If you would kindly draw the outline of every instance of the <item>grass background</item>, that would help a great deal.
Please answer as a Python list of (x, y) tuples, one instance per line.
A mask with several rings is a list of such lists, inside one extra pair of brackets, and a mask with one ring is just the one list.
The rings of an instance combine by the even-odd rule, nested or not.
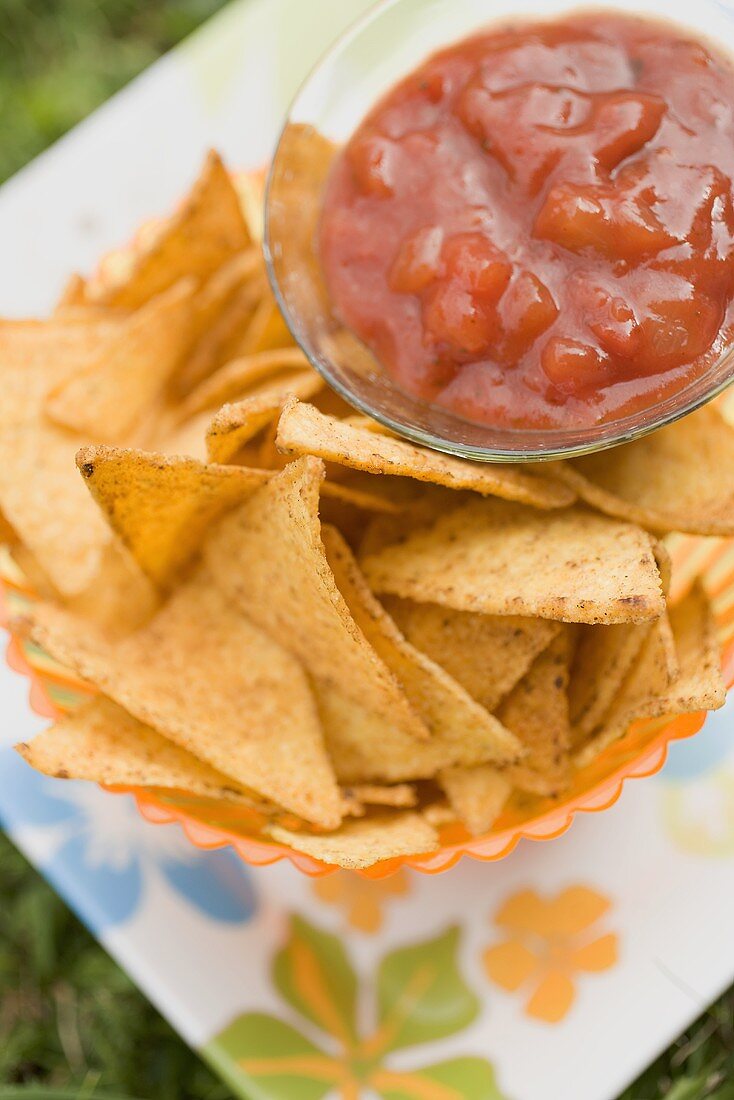
[[(0, 1100), (221, 1100), (229, 1100), (230, 1093), (172, 1031), (39, 876), (0, 833)], [(225, 0), (0, 0), (0, 181), (8, 177), (219, 8)], [(734, 993), (732, 989), (659, 1059), (619, 1100), (734, 1100)], [(614, 1042), (613, 1021), (609, 1021), (609, 1042)]]

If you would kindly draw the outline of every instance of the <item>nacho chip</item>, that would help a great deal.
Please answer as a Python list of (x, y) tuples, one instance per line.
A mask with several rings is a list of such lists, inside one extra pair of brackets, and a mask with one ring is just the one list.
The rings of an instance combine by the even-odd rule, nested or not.
[(535, 505), (540, 508), (555, 508), (570, 504), (576, 495), (555, 480), (528, 474), (514, 467), (469, 462), (422, 448), (394, 437), (362, 429), (319, 413), (316, 409), (292, 399), (285, 405), (279, 421), (277, 443), (280, 450), (291, 455), (314, 454), (324, 459), (375, 474), (392, 474), (405, 476), (454, 489), (464, 489)]
[(356, 701), (365, 700), (403, 731), (418, 737), (428, 736), (426, 728), (409, 703), (396, 678), (374, 651), (354, 620), (336, 584), (324, 552), (318, 516), (319, 492), (324, 470), (318, 459), (305, 459), (291, 464), (233, 513), (225, 517), (204, 546), (204, 558), (213, 577), (226, 597), (300, 660), (317, 683), (337, 687)]
[(458, 817), (472, 835), (478, 836), (488, 832), (501, 813), (512, 791), (512, 785), (504, 774), (490, 765), (471, 768), (453, 768), (442, 771), (439, 776), (439, 782), (446, 794), (454, 816)]
[(98, 696), (32, 739), (15, 747), (33, 768), (53, 777), (88, 780), (112, 786), (138, 786), (179, 790), (204, 797), (236, 802), (263, 811), (271, 805), (258, 800), (226, 776), (182, 749), (152, 728), (140, 722), (105, 696)]
[(72, 310), (77, 307), (84, 307), (86, 299), (86, 281), (82, 275), (74, 272), (67, 280), (63, 287), (54, 311), (55, 316), (63, 316), (67, 310)]
[(403, 855), (411, 855), (433, 851), (439, 846), (436, 832), (421, 815), (405, 811), (391, 815), (375, 815), (343, 824), (336, 832), (319, 836), (296, 832), (274, 825), (268, 830), (273, 839), (298, 851), (303, 852), (325, 863), (349, 869), (367, 868), (381, 861)]
[(734, 535), (734, 431), (713, 406), (706, 406), (671, 425), (626, 445), (573, 460), (558, 467), (557, 473), (581, 498), (602, 512), (635, 522), (655, 532), (677, 531), (703, 535)]
[(269, 350), (285, 347), (292, 345), (292, 336), (284, 320), (272, 295), (266, 291), (256, 308), (249, 324), (238, 339), (233, 350), (233, 357), (243, 357)]
[(432, 778), (443, 768), (459, 765), (471, 766), (485, 762), (491, 754), (466, 737), (461, 729), (454, 729), (445, 736), (418, 740), (410, 733), (400, 729), (388, 714), (378, 714), (367, 701), (357, 702), (329, 687), (316, 684), (315, 693), (329, 754), (339, 781), (347, 785), (366, 783), (389, 783)]
[(501, 762), (516, 759), (520, 750), (518, 741), (483, 707), (478, 704), (446, 671), (410, 644), (370, 590), (346, 543), (336, 529), (324, 525), (322, 533), (327, 558), (339, 589), (356, 623), (376, 652), (396, 676), (415, 711), (423, 719), (434, 741), (454, 738), (458, 733), (485, 758)]
[[(624, 735), (633, 721), (701, 709), (714, 709), (723, 704), (724, 694), (719, 667), (719, 651), (705, 598), (695, 590), (676, 610), (677, 626), (673, 630), (672, 615), (666, 614), (653, 625), (632, 667), (600, 725), (577, 749), (573, 760), (577, 767), (583, 767), (592, 760), (605, 748)], [(694, 617), (691, 623), (680, 619), (681, 607), (685, 618), (693, 610)]]
[(96, 361), (55, 388), (48, 396), (45, 407), (47, 413), (55, 422), (78, 432), (89, 439), (119, 442), (127, 438), (154, 402), (180, 360), (189, 335), (189, 316), (195, 284), (189, 279), (175, 285), (136, 313), (126, 326), (126, 339), (104, 350)]
[(244, 500), (266, 482), (271, 475), (268, 471), (236, 466), (205, 465), (187, 457), (164, 455), (140, 451), (99, 446), (82, 448), (77, 455), (77, 464), (89, 490), (113, 529), (128, 548), (140, 567), (156, 584), (165, 589), (177, 578), (199, 548), (209, 529), (226, 511)]
[(499, 707), (497, 714), (501, 721), (516, 734), (527, 754), (520, 764), (508, 769), (505, 774), (513, 785), (523, 790), (542, 795), (555, 795), (567, 787), (570, 777), (570, 752), (571, 734), (567, 693), (571, 652), (571, 631), (566, 627), (535, 660), (530, 669)]
[(173, 216), (161, 223), (146, 242), (136, 250), (130, 271), (123, 269), (120, 280), (105, 279), (88, 287), (87, 297), (91, 300), (130, 309), (135, 309), (188, 275), (202, 282), (236, 253), (250, 246), (251, 239), (231, 180), (218, 154), (210, 150), (199, 176), (186, 199)]
[(258, 271), (237, 288), (228, 300), (223, 303), (221, 309), (201, 331), (194, 345), (176, 374), (175, 387), (177, 394), (187, 394), (222, 365), (233, 359), (242, 334), (246, 331), (259, 304), (267, 292), (266, 281), (263, 273)]
[(614, 625), (581, 626), (569, 686), (570, 717), (573, 729), (572, 739), (574, 746), (579, 745), (602, 720), (639, 655), (653, 624), (614, 624)]
[(262, 388), (256, 396), (246, 398), (236, 403), (224, 405), (212, 420), (206, 434), (207, 451), (211, 462), (230, 462), (241, 448), (278, 415), (284, 402), (291, 396), (299, 397), (312, 396), (324, 386), (323, 379), (311, 368), (299, 372), (293, 372), (290, 377), (283, 380), (276, 379)]
[(78, 322), (53, 320), (48, 322), (22, 321), (0, 323), (0, 385), (2, 389), (3, 426), (0, 435), (0, 506), (10, 524), (44, 569), (58, 591), (66, 597), (76, 595), (87, 587), (99, 568), (102, 552), (111, 534), (89, 498), (74, 469), (74, 454), (82, 441), (78, 436), (46, 420), (42, 411), (47, 392), (98, 357), (101, 348), (125, 339), (125, 321)]
[(183, 419), (205, 409), (215, 408), (245, 394), (259, 384), (294, 368), (309, 368), (308, 359), (298, 347), (272, 349), (246, 356), (230, 361), (196, 387), (181, 404), (180, 412)]
[(657, 618), (666, 606), (650, 535), (638, 528), (577, 507), (548, 513), (501, 501), (486, 499), (473, 501), (441, 517), (431, 528), (418, 530), (404, 541), (361, 559), (364, 572), (372, 589), (423, 602), (434, 602), (461, 610), (495, 614), (520, 614), (572, 622), (640, 622)]
[(314, 823), (333, 829), (340, 822), (341, 800), (323, 744), (322, 734), (308, 682), (298, 662), (239, 612), (206, 573), (200, 570), (190, 581), (182, 585), (145, 628), (113, 645), (87, 624), (50, 604), (35, 604), (16, 625), (58, 661), (101, 690), (140, 721), (146, 723), (189, 752), (239, 783)]
[(526, 673), (535, 659), (562, 629), (561, 624), (548, 620), (515, 616), (495, 616), (459, 611), (432, 603), (419, 603), (394, 597), (385, 597), (384, 604), (410, 642), (444, 668), (487, 710), (494, 711), (500, 701)]
[(389, 786), (370, 784), (359, 784), (345, 789), (347, 794), (363, 803), (371, 805), (379, 805), (397, 808), (410, 808), (415, 806), (417, 802), (417, 793), (415, 787), (410, 784), (398, 784)]

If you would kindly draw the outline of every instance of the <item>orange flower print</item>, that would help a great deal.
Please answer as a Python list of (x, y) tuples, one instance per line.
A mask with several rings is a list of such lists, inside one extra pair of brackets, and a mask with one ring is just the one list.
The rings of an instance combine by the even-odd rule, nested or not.
[(369, 934), (378, 933), (383, 921), (383, 904), (392, 896), (405, 896), (409, 891), (409, 881), (404, 872), (400, 871), (390, 877), (380, 880), (370, 880), (342, 871), (318, 879), (314, 884), (314, 892), (324, 903), (341, 906), (344, 910), (348, 924), (354, 929)]
[(508, 993), (523, 990), (526, 997), (525, 1011), (529, 1016), (547, 1023), (558, 1023), (568, 1014), (575, 997), (575, 977), (580, 974), (604, 971), (616, 965), (618, 954), (618, 941), (615, 933), (598, 934), (598, 924), (611, 908), (611, 900), (583, 884), (566, 888), (553, 899), (543, 898), (530, 888), (516, 893), (503, 904), (495, 916), (495, 923), (506, 932), (506, 939), (484, 951), (483, 962), (489, 979)]

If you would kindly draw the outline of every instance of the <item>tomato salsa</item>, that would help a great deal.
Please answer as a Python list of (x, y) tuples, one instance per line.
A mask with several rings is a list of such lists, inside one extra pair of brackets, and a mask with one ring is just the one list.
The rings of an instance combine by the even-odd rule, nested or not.
[(326, 190), (318, 247), (327, 285), (340, 320), (366, 343), (404, 390), (477, 422), (531, 428), (580, 427), (637, 412), (678, 391), (714, 363), (734, 331), (734, 67), (727, 57), (674, 25), (613, 13), (593, 12), (542, 23), (519, 23), (485, 31), (431, 57), (378, 102), (336, 159)]

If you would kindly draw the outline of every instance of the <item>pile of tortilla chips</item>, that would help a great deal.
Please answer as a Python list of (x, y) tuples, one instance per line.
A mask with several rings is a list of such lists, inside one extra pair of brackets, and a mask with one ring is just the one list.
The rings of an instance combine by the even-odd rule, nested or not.
[(97, 690), (92, 700), (19, 749), (33, 766), (51, 775), (154, 789), (212, 801), (279, 842), (331, 864), (361, 868), (390, 857), (435, 851), (446, 822), (477, 835), (490, 830), (516, 798), (559, 798), (581, 768), (637, 721), (721, 706), (724, 699), (717, 640), (706, 595), (697, 583), (671, 607), (669, 559), (663, 539), (671, 531), (734, 536), (734, 432), (711, 406), (640, 442), (572, 462), (538, 466), (480, 465), (427, 451), (386, 433), (331, 394), (291, 340), (268, 287), (252, 212), (260, 207), (257, 177), (234, 180), (212, 153), (189, 194), (172, 217), (148, 225), (131, 247), (106, 258), (94, 279), (72, 278), (51, 319), (0, 322), (0, 512), (13, 555), (41, 598), (11, 625)]

